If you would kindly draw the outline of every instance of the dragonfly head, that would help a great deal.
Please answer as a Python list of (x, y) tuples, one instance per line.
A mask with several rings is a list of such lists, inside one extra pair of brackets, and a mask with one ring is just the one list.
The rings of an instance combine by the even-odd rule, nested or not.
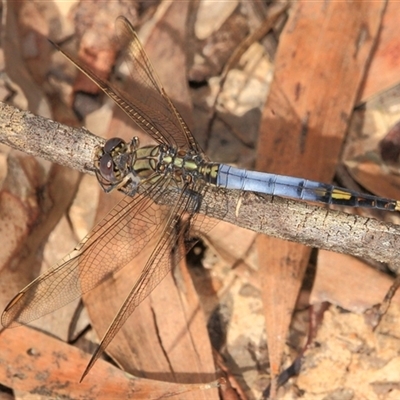
[(135, 174), (133, 167), (136, 151), (139, 145), (138, 138), (135, 137), (131, 142), (127, 143), (122, 138), (112, 138), (106, 141), (105, 146), (97, 148), (95, 159), (96, 175), (99, 182), (105, 192), (109, 192), (114, 189), (120, 189), (124, 187), (129, 183), (134, 185), (134, 192), (141, 179)]

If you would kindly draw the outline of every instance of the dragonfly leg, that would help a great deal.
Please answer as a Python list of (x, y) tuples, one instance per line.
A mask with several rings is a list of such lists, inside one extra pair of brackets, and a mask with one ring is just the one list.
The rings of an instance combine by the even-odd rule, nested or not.
[(200, 209), (202, 201), (202, 195), (199, 193), (191, 189), (186, 189), (185, 191), (185, 195), (189, 196), (193, 201), (191, 204), (193, 208), (191, 210), (192, 212), (197, 213), (201, 210)]

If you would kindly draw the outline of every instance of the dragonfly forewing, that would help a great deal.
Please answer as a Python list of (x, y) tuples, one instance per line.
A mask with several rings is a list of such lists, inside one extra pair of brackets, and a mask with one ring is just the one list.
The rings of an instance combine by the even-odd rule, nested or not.
[[(134, 99), (140, 99), (140, 114), (146, 118), (154, 129), (148, 133), (159, 142), (166, 143), (187, 150), (193, 150), (199, 153), (203, 153), (183, 119), (167, 95), (155, 71), (152, 66), (134, 29), (128, 20), (124, 17), (119, 17), (116, 21), (116, 32), (122, 47), (121, 53), (123, 54), (126, 64), (130, 72), (130, 78), (127, 82), (123, 90), (123, 100), (129, 99), (132, 104), (137, 100)], [(131, 111), (125, 110), (132, 119), (136, 118)], [(130, 95), (131, 92), (134, 96)]]

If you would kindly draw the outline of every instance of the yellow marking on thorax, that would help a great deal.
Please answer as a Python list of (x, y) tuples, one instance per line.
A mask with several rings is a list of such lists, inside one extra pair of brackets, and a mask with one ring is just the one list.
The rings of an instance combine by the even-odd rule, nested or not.
[(199, 169), (199, 167), (196, 162), (195, 162), (192, 160), (186, 160), (184, 163), (184, 168), (187, 170), (191, 171), (195, 171)]
[(182, 168), (184, 164), (184, 160), (182, 158), (178, 157), (177, 156), (174, 160), (174, 165), (179, 168)]
[(132, 167), (140, 177), (140, 178), (144, 179), (149, 177), (155, 172), (157, 164), (159, 160), (160, 151), (159, 146), (143, 146), (136, 150), (136, 155), (135, 160)]

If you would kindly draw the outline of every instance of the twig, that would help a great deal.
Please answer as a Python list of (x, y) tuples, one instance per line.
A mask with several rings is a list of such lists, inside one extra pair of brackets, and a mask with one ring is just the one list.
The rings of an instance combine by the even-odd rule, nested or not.
[[(400, 260), (400, 226), (382, 222), (373, 219), (331, 210), (308, 204), (275, 197), (210, 188), (205, 195), (200, 211), (219, 218), (225, 221), (260, 233), (301, 243), (306, 245), (384, 262), (394, 265)], [(94, 173), (92, 157), (95, 146), (102, 145), (105, 141), (82, 128), (72, 128), (42, 117), (38, 117), (27, 111), (21, 111), (7, 104), (0, 103), (0, 141), (16, 149), (86, 173)], [(212, 204), (213, 208), (207, 208), (207, 204)]]
[(27, 111), (22, 111), (12, 106), (0, 102), (0, 142), (31, 155), (37, 156), (70, 168), (75, 169), (81, 172), (94, 174), (94, 169), (92, 156), (93, 150), (96, 146), (104, 144), (105, 140), (94, 135), (84, 128), (75, 128), (64, 125), (49, 119), (37, 116)]

